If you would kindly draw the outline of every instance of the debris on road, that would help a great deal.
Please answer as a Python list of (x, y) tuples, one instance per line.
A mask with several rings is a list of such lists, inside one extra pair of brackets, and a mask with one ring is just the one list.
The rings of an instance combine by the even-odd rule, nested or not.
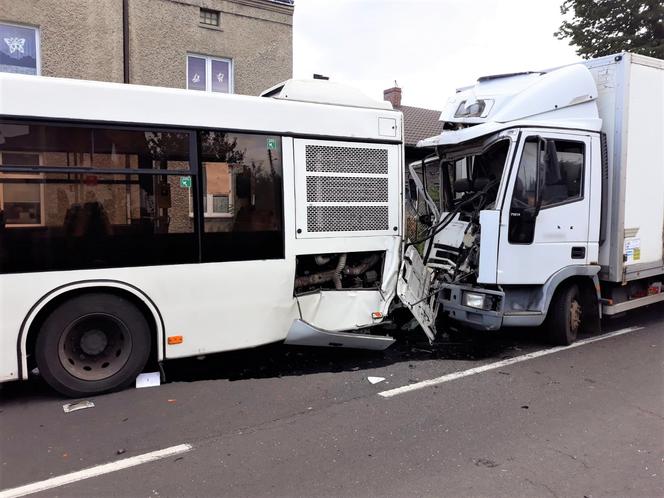
[(79, 402), (69, 403), (63, 405), (63, 412), (68, 413), (84, 409), (91, 408), (95, 407), (94, 403), (88, 400), (80, 401)]
[(118, 455), (124, 454), (126, 451), (126, 449), (122, 448), (121, 448), (117, 450), (116, 453)]
[(140, 373), (136, 379), (136, 388), (141, 388), (159, 386), (160, 384), (160, 372), (151, 372), (147, 373)]
[(385, 377), (368, 376), (367, 379), (371, 384), (376, 384), (380, 382), (385, 381)]

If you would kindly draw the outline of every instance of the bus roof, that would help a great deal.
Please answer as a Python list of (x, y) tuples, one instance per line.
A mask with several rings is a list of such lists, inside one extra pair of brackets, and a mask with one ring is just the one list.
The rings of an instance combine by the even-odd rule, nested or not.
[(341, 105), (338, 97), (331, 95), (327, 103), (304, 102), (295, 100), (215, 93), (180, 89), (93, 81), (0, 73), (0, 115), (10, 117), (101, 122), (125, 124), (146, 124), (167, 126), (238, 130), (288, 135), (316, 136), (394, 142), (402, 142), (402, 117), (400, 112), (387, 108), (357, 107), (357, 100), (347, 105)]

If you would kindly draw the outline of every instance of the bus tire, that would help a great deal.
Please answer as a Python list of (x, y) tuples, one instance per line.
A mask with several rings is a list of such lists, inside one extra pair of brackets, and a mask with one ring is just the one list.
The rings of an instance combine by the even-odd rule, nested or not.
[(577, 338), (582, 323), (583, 309), (582, 305), (583, 301), (579, 288), (576, 284), (570, 284), (558, 290), (555, 294), (550, 306), (547, 318), (546, 327), (547, 334), (550, 342), (556, 345), (564, 346), (572, 344)]
[(79, 397), (110, 392), (122, 389), (132, 383), (145, 366), (149, 356), (151, 346), (150, 327), (144, 315), (129, 301), (113, 294), (92, 293), (77, 296), (65, 301), (46, 318), (36, 340), (35, 355), (40, 374), (53, 389), (69, 397)]

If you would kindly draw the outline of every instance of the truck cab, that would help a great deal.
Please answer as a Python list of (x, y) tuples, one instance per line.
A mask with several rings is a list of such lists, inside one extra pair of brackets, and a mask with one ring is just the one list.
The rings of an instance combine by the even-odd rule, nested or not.
[[(417, 202), (430, 205), (430, 224), (420, 241), (411, 241), (405, 264), (416, 257), (415, 246), (422, 247), (422, 265), (428, 269), (442, 316), (476, 329), (493, 330), (506, 326), (539, 326), (549, 317), (551, 339), (558, 344), (570, 344), (583, 326), (596, 329), (599, 319), (599, 255), (602, 191), (602, 124), (597, 107), (598, 89), (590, 72), (582, 63), (546, 72), (532, 72), (480, 78), (476, 85), (461, 90), (447, 102), (440, 119), (445, 122), (445, 131), (439, 136), (424, 140), (418, 146), (431, 148), (436, 156), (411, 167), (411, 184), (417, 191)], [(435, 168), (440, 176), (439, 204), (432, 200), (422, 182), (428, 168)]]

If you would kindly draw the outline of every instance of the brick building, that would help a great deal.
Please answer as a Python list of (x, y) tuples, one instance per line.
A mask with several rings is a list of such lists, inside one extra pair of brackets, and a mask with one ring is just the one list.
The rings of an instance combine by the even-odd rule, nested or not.
[(292, 42), (293, 0), (23, 0), (0, 2), (0, 71), (138, 84), (255, 95), (292, 75)]

